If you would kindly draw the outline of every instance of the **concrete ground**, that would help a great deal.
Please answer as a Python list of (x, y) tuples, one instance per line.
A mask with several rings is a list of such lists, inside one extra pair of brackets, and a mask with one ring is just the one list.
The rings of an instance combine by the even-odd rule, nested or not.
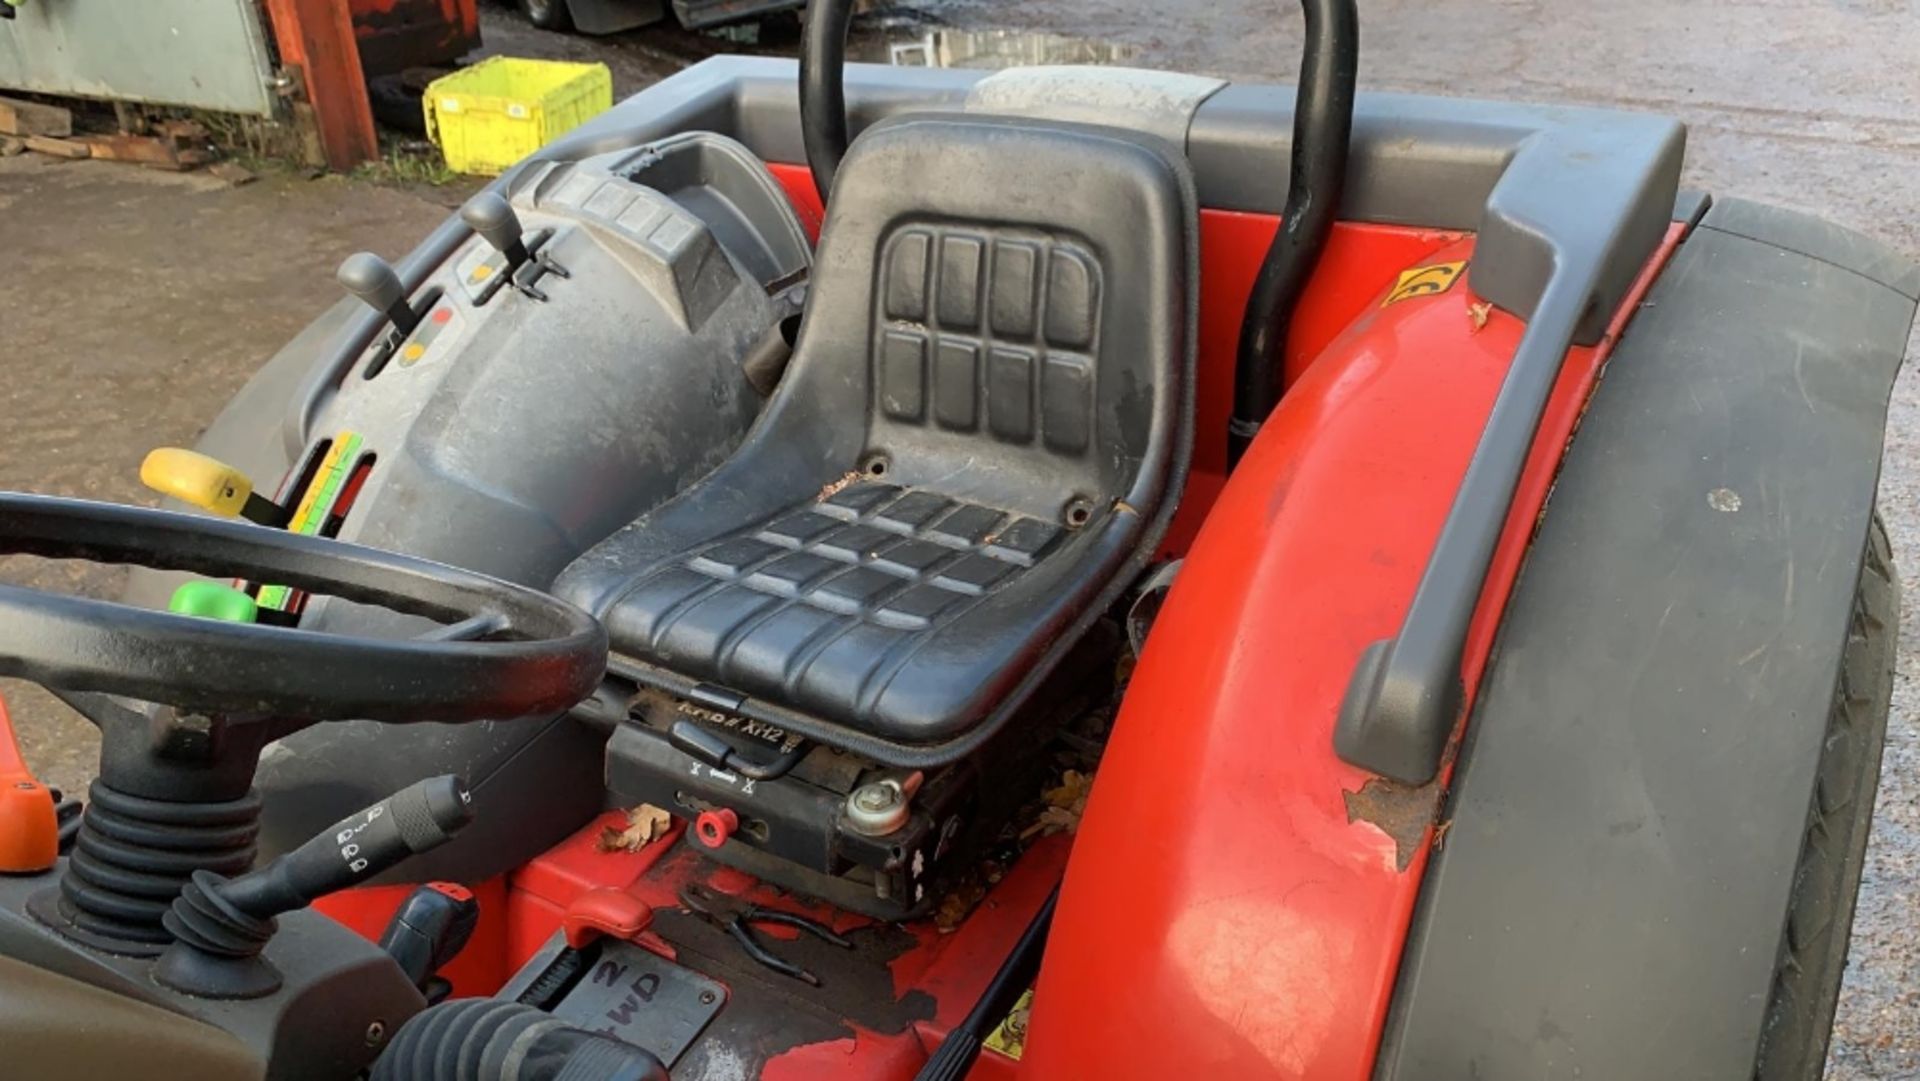
[[(428, 231), (464, 190), (401, 189), (363, 181), (275, 173), (236, 189), (205, 177), (30, 157), (0, 159), (0, 245), (8, 270), (0, 294), (0, 487), (146, 502), (136, 476), (140, 456), (155, 445), (187, 443), (261, 360), (337, 296), (330, 272), (347, 253), (364, 248), (397, 257)], [(1676, 114), (1691, 125), (1688, 184), (1814, 212), (1920, 254), (1920, 0), (1617, 0), (1606, 5), (1547, 0), (1371, 0), (1363, 7), (1363, 88), (1610, 105)], [(1896, 388), (1881, 495), (1909, 599), (1878, 808), (1828, 1074), (1833, 1079), (1920, 1078), (1920, 664), (1920, 388), (1911, 370)], [(1116, 57), (1138, 66), (1177, 68), (1239, 78), (1291, 82), (1298, 56), (1299, 16), (1275, 0), (919, 0), (882, 5), (894, 30), (865, 33), (858, 50), (875, 56), (935, 25), (1099, 38), (1064, 55)], [(545, 34), (493, 8), (483, 14), (489, 52), (606, 60), (623, 96), (702, 55), (743, 45), (659, 29), (597, 40)], [(0, 680), (30, 758), (51, 782), (79, 789), (92, 774), (91, 731), (39, 689)], [(110, 596), (122, 577), (109, 567), (0, 560), (0, 578)], [(791, 51), (790, 30), (747, 47)]]

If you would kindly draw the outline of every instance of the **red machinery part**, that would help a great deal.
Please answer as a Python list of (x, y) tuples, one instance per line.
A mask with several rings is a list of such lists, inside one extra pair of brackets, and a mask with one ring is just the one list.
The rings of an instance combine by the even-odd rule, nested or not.
[[(1331, 733), (1353, 664), (1367, 643), (1393, 632), (1409, 603), (1524, 328), (1519, 320), (1481, 304), (1463, 281), (1444, 291), (1383, 305), (1381, 296), (1293, 384), (1209, 515), (1156, 623), (1126, 696), (1079, 834), (1037, 988), (1023, 1069), (1035, 1076), (1161, 1076), (1198, 1071), (1221, 1077), (1361, 1081), (1370, 1076), (1447, 775), (1418, 790), (1389, 784), (1336, 758)], [(1644, 271), (1600, 346), (1570, 352), (1516, 499), (1468, 640), (1463, 679), (1473, 689), (1554, 471), (1611, 345), (1680, 236), (1676, 226)], [(1471, 259), (1471, 241), (1431, 255), (1432, 263)], [(1167, 830), (1167, 807), (1212, 829)], [(1180, 1039), (1142, 1039), (1152, 1031), (1180, 1033)]]
[(456, 902), (465, 903), (475, 900), (473, 892), (464, 886), (457, 883), (439, 881), (428, 884), (430, 888)]
[(719, 808), (701, 812), (695, 820), (694, 834), (697, 840), (708, 849), (719, 849), (738, 827), (739, 822), (737, 814), (730, 809)]
[(32, 874), (52, 868), (58, 862), (59, 848), (57, 813), (49, 790), (32, 775), (20, 752), (4, 702), (0, 699), (0, 874)]
[(599, 887), (582, 894), (567, 906), (562, 921), (562, 930), (568, 946), (580, 950), (602, 935), (623, 941), (634, 939), (647, 929), (653, 918), (653, 908), (624, 890), (610, 887)]
[(302, 72), (306, 102), (312, 106), (314, 122), (329, 167), (343, 171), (380, 155), (351, 15), (346, 4), (321, 0), (264, 0), (279, 58), (286, 67)]
[(476, 0), (349, 0), (348, 6), (364, 75), (369, 78), (417, 67), (453, 64), (481, 43)]

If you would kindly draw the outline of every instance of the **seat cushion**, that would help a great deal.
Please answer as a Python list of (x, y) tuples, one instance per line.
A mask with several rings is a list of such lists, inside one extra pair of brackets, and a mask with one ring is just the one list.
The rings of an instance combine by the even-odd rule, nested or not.
[(585, 554), (555, 588), (608, 623), (616, 673), (898, 765), (929, 765), (959, 756), (1005, 722), (1149, 559), (1183, 487), (1192, 434), (1197, 212), (1187, 166), (1170, 147), (1126, 132), (1001, 118), (947, 115), (899, 118), (873, 127), (855, 143), (839, 173), (794, 360), (742, 448), (704, 479)]
[(743, 529), (731, 531), (643, 572), (606, 609), (606, 620), (624, 655), (906, 742), (925, 742), (951, 733), (1011, 691), (1009, 681), (1040, 647), (1027, 620), (1061, 576), (1049, 572), (1073, 563), (1075, 536), (1062, 526), (947, 497), (933, 490), (862, 481), (817, 499), (814, 493)]

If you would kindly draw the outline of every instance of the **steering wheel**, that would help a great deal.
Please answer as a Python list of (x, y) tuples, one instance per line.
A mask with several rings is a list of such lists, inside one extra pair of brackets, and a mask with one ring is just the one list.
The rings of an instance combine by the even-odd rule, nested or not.
[(257, 714), (289, 720), (474, 721), (561, 712), (596, 688), (605, 668), (608, 641), (604, 628), (587, 613), (544, 593), (432, 561), (249, 523), (153, 509), (17, 493), (0, 493), (0, 552), (148, 567), (281, 584), (450, 624), (437, 635), (396, 640), (200, 618), (0, 584), (0, 673), (65, 690), (103, 692), (209, 714)]

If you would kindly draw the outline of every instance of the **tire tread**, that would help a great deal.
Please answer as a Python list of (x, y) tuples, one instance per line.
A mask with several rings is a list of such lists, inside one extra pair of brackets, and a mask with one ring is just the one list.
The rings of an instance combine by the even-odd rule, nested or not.
[(1827, 735), (1754, 1072), (1755, 1081), (1806, 1081), (1821, 1078), (1844, 969), (1878, 781), (1893, 680), (1894, 650), (1900, 598), (1887, 532), (1876, 510), (1864, 550), (1846, 648), (1828, 718)]

